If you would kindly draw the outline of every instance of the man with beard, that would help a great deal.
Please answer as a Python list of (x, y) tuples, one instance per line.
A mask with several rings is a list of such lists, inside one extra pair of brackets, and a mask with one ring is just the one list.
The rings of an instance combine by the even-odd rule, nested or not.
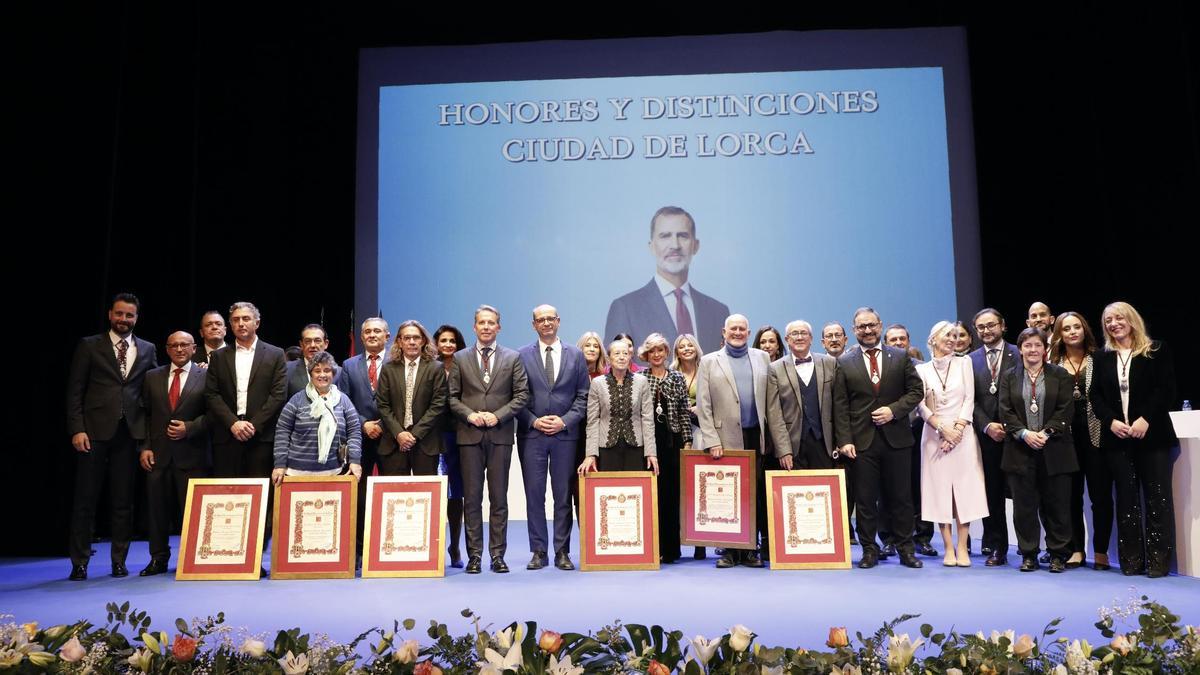
[[(1002, 315), (994, 308), (984, 308), (975, 315), (972, 323), (982, 346), (970, 353), (974, 375), (974, 409), (973, 426), (978, 438), (983, 463), (986, 497), (989, 514), (983, 521), (982, 552), (988, 556), (985, 565), (991, 567), (1006, 567), (1009, 544), (1005, 494), (1007, 477), (1001, 466), (1006, 434), (999, 407), (999, 384), (1002, 373), (1021, 362), (1017, 347), (1004, 341), (1006, 326)], [(1047, 315), (1049, 310), (1042, 305)]]
[(841, 356), (846, 347), (847, 339), (845, 328), (839, 323), (835, 322), (827, 323), (823, 328), (821, 342), (826, 354), (836, 359)]

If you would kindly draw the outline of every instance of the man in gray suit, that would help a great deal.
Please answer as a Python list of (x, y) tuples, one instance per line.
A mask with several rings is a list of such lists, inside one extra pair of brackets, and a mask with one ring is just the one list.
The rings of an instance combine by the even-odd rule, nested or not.
[(837, 454), (834, 447), (833, 418), (833, 384), (837, 369), (836, 360), (829, 355), (811, 353), (813, 338), (811, 325), (801, 319), (787, 324), (785, 337), (791, 353), (771, 364), (767, 382), (767, 422), (775, 447), (775, 456), (782, 469), (832, 469)]
[(526, 374), (518, 352), (496, 345), (496, 338), (501, 328), (499, 312), (494, 307), (482, 304), (475, 312), (474, 327), (477, 343), (456, 353), (449, 380), (450, 407), (457, 421), (456, 435), (464, 484), (465, 517), (469, 560), (465, 571), (470, 574), (480, 574), (483, 548), (482, 515), (482, 493), (486, 474), (490, 507), (489, 548), (492, 572), (505, 573), (509, 570), (503, 558), (506, 551), (508, 480), (517, 415), (528, 402), (529, 392)]
[[(697, 378), (697, 412), (702, 437), (713, 460), (720, 460), (725, 448), (754, 450), (758, 452), (757, 471), (760, 486), (768, 454), (766, 431), (768, 360), (766, 352), (748, 346), (749, 324), (745, 315), (733, 314), (726, 319), (723, 330), (724, 348), (707, 354), (700, 361)], [(760, 504), (756, 506), (758, 527), (764, 549), (766, 542), (765, 494), (759, 489)], [(717, 568), (727, 568), (738, 564), (739, 554), (735, 548), (726, 547), (724, 555), (717, 562)], [(757, 550), (750, 550), (741, 556), (743, 564), (749, 567), (764, 567)]]
[[(854, 460), (857, 528), (863, 552), (859, 567), (865, 569), (878, 565), (880, 551), (876, 541), (878, 519), (888, 517), (901, 563), (914, 569), (924, 566), (915, 556), (912, 535), (913, 508), (910, 479), (913, 438), (908, 416), (924, 395), (923, 383), (907, 353), (895, 348), (881, 345), (882, 323), (876, 311), (864, 306), (855, 312), (853, 326), (858, 344), (840, 356), (834, 386), (835, 434), (840, 453)], [(878, 509), (881, 493), (885, 496), (889, 512), (879, 515)]]

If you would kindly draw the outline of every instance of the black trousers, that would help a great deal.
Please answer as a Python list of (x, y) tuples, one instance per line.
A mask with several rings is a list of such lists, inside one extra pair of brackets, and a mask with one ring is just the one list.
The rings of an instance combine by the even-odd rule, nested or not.
[[(213, 443), (213, 476), (217, 478), (269, 478), (272, 472), (274, 460), (273, 455), (273, 440), (262, 440), (257, 435), (245, 442), (239, 441), (232, 437), (225, 441)], [(264, 537), (270, 540), (272, 533), (274, 508), (273, 495), (274, 490), (269, 487), (267, 491), (267, 516), (264, 531)]]
[(824, 441), (815, 437), (812, 433), (803, 433), (797, 459), (797, 468), (817, 470), (834, 468), (834, 462), (826, 451)]
[(855, 472), (855, 460), (848, 458), (843, 455), (839, 455), (834, 461), (835, 468), (841, 469), (844, 473), (847, 497), (847, 522), (848, 534), (852, 539), (856, 537), (855, 521), (856, 523), (856, 505)]
[[(858, 538), (864, 552), (870, 550), (878, 551), (877, 534), (880, 522), (885, 522), (891, 530), (894, 544), (899, 552), (912, 554), (914, 550), (912, 531), (914, 512), (911, 489), (911, 446), (896, 448), (889, 445), (882, 433), (877, 432), (868, 448), (858, 448), (855, 461), (855, 503)], [(886, 503), (886, 509), (880, 512), (879, 505), (881, 495)]]
[(671, 431), (666, 422), (655, 421), (656, 451), (660, 472), (657, 478), (660, 555), (663, 562), (674, 562), (681, 557), (680, 529), (680, 454), (683, 444), (682, 435)]
[(1069, 513), (1071, 474), (1048, 475), (1043, 458), (1039, 453), (1036, 467), (1023, 474), (1009, 473), (1008, 480), (1013, 500), (1013, 518), (1019, 552), (1024, 557), (1036, 556), (1040, 550), (1041, 532), (1044, 526), (1046, 549), (1051, 555), (1065, 560), (1070, 554), (1071, 527)]
[(911, 425), (914, 434), (914, 438), (919, 440), (911, 448), (911, 492), (914, 510), (913, 533), (913, 541), (927, 545), (931, 542), (934, 530), (933, 523), (922, 519), (921, 508), (921, 474), (922, 448), (919, 441), (925, 421), (918, 417)]
[(73, 565), (85, 565), (89, 563), (98, 501), (107, 480), (110, 499), (111, 538), (111, 561), (124, 564), (132, 535), (133, 519), (133, 488), (137, 463), (137, 442), (130, 434), (126, 422), (122, 419), (118, 423), (115, 435), (107, 441), (91, 440), (91, 450), (85, 453), (76, 451), (76, 467), (73, 508), (69, 536), (69, 554)]
[(148, 542), (151, 559), (165, 562), (170, 558), (169, 536), (175, 528), (177, 515), (184, 512), (189, 479), (207, 477), (207, 469), (202, 466), (181, 468), (173, 461), (169, 464), (156, 463), (151, 471), (146, 473)]
[(599, 455), (597, 459), (599, 471), (646, 471), (646, 464), (643, 446), (633, 446), (621, 441), (615, 446), (599, 449)]
[(994, 550), (1006, 555), (1009, 547), (1006, 501), (1005, 494), (1007, 480), (1005, 472), (1001, 469), (1001, 460), (1003, 452), (1003, 443), (997, 443), (984, 433), (977, 433), (981, 452), (984, 474), (985, 492), (989, 515), (983, 519), (982, 548)]
[(507, 546), (508, 507), (507, 502), (508, 478), (512, 455), (512, 444), (495, 444), (485, 438), (477, 445), (459, 445), (459, 454), (464, 486), (464, 515), (468, 556), (482, 556), (483, 546), (482, 509), (483, 487), (486, 478), (490, 508), (488, 546), (491, 557), (504, 556)]
[[(429, 455), (417, 448), (404, 451), (397, 448), (394, 452), (386, 455), (379, 455), (378, 460), (381, 475), (388, 476), (431, 476), (438, 475), (439, 455)], [(364, 467), (364, 474), (363, 483), (365, 484), (366, 473)]]
[[(1104, 453), (1116, 484), (1117, 507), (1118, 551), (1122, 569), (1139, 570), (1146, 566), (1153, 570), (1167, 571), (1174, 548), (1174, 516), (1169, 449), (1149, 447), (1138, 439), (1118, 439)], [(1143, 531), (1143, 512), (1145, 517)]]
[(362, 456), (361, 456), (362, 476), (358, 484), (358, 494), (356, 540), (356, 552), (361, 556), (363, 545), (367, 499), (367, 485), (368, 479), (379, 465), (379, 458), (378, 453), (379, 439), (369, 439), (364, 432), (361, 439)]
[(1070, 511), (1072, 528), (1071, 547), (1072, 552), (1085, 552), (1085, 521), (1083, 511), (1083, 499), (1085, 480), (1087, 493), (1091, 502), (1092, 520), (1092, 545), (1094, 553), (1107, 554), (1112, 533), (1114, 517), (1114, 479), (1102, 451), (1091, 443), (1085, 424), (1074, 424), (1072, 429), (1075, 449), (1082, 471), (1072, 474)]

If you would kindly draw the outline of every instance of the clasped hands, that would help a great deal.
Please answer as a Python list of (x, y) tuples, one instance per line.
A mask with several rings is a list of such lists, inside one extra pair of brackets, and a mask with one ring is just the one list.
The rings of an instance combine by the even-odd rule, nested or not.
[(1110, 426), (1111, 431), (1116, 437), (1124, 439), (1130, 438), (1137, 439), (1143, 439), (1148, 431), (1149, 425), (1144, 417), (1140, 417), (1131, 424), (1126, 424), (1118, 419), (1114, 419)]
[(491, 412), (482, 411), (471, 413), (467, 418), (468, 423), (477, 427), (495, 427), (499, 422), (498, 418)]

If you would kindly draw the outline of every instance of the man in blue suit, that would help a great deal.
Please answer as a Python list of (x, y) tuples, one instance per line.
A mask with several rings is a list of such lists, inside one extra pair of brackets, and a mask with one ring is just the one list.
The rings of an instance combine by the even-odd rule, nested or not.
[(674, 206), (666, 206), (659, 209), (651, 219), (649, 248), (656, 260), (655, 277), (643, 287), (616, 299), (611, 303), (605, 326), (605, 337), (610, 340), (619, 333), (630, 334), (637, 345), (653, 332), (661, 333), (671, 345), (680, 334), (694, 334), (704, 352), (708, 353), (720, 348), (724, 320), (730, 313), (728, 306), (695, 290), (688, 281), (690, 262), (699, 249), (694, 218), (686, 211)]
[(349, 396), (362, 421), (362, 459), (363, 478), (359, 483), (357, 547), (361, 555), (365, 517), (367, 476), (371, 476), (379, 460), (378, 449), (383, 430), (375, 395), (382, 368), (387, 361), (390, 330), (388, 323), (382, 318), (374, 317), (365, 320), (361, 325), (361, 339), (365, 352), (345, 360), (335, 382), (339, 390)]
[(533, 325), (539, 340), (518, 350), (528, 378), (530, 402), (518, 415), (517, 439), (528, 511), (527, 520), (531, 557), (526, 569), (537, 570), (548, 565), (547, 549), (548, 538), (545, 514), (546, 477), (549, 470), (554, 502), (554, 538), (555, 566), (562, 570), (573, 570), (574, 566), (569, 556), (569, 545), (572, 526), (572, 510), (569, 489), (575, 474), (575, 448), (585, 419), (590, 381), (585, 358), (578, 348), (563, 343), (557, 336), (560, 320), (556, 307), (542, 304), (533, 310)]

